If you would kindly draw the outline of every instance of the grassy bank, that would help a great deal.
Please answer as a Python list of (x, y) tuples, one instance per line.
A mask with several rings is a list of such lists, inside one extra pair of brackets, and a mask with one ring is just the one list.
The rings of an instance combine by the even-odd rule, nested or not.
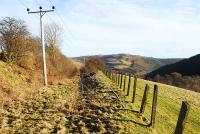
[[(178, 116), (182, 101), (188, 101), (191, 106), (191, 108), (189, 112), (188, 118), (185, 125), (184, 134), (195, 134), (199, 132), (200, 130), (200, 103), (199, 98), (200, 100), (200, 94), (195, 92), (190, 91), (175, 87), (157, 83), (152, 82), (139, 79), (137, 83), (137, 86), (135, 102), (134, 104), (131, 103), (132, 97), (133, 87), (133, 83), (134, 79), (132, 77), (131, 82), (131, 86), (130, 95), (126, 97), (123, 98), (125, 102), (123, 102), (126, 106), (126, 108), (131, 109), (137, 111), (139, 111), (143, 94), (144, 93), (145, 85), (148, 83), (150, 86), (150, 91), (148, 96), (146, 108), (143, 116), (138, 115), (130, 111), (123, 111), (122, 114), (124, 115), (124, 119), (128, 120), (129, 118), (137, 123), (125, 122), (124, 123), (124, 124), (126, 132), (131, 133), (156, 133), (161, 134), (159, 133), (167, 134), (172, 133), (174, 132)], [(158, 90), (158, 101), (156, 117), (156, 121), (154, 129), (145, 127), (146, 126), (139, 125), (136, 123), (148, 124), (150, 119), (152, 101), (153, 87), (154, 84), (157, 84), (159, 89)], [(103, 79), (110, 84), (110, 80), (107, 79), (109, 78), (104, 78), (103, 74), (101, 74)], [(127, 89), (128, 85), (128, 76), (127, 78), (126, 89)], [(124, 95), (126, 94), (127, 90), (126, 90), (126, 92), (121, 91)], [(114, 86), (116, 85), (111, 84)]]

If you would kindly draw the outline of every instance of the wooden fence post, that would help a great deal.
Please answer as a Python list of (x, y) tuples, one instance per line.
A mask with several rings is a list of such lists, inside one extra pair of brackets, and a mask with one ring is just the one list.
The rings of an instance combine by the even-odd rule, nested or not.
[(110, 73), (111, 78), (110, 78), (112, 82), (112, 72), (111, 70), (111, 75)]
[(176, 127), (174, 134), (182, 134), (183, 132), (184, 127), (186, 122), (187, 117), (189, 112), (190, 106), (186, 101), (183, 101), (182, 104), (179, 115)]
[(147, 99), (149, 90), (149, 86), (150, 85), (146, 84), (143, 96), (140, 109), (140, 113), (143, 114), (145, 109)]
[(133, 90), (132, 103), (134, 103), (135, 99), (136, 90), (137, 86), (137, 76), (135, 74), (134, 79), (134, 83)]
[(118, 72), (118, 87), (120, 84), (120, 72)]
[(126, 72), (125, 74), (124, 77), (125, 75), (124, 81), (123, 90), (125, 93), (126, 81)]
[(112, 82), (114, 82), (114, 72), (112, 72)]
[(154, 90), (153, 97), (152, 108), (151, 115), (151, 119), (150, 126), (154, 127), (156, 114), (157, 100), (158, 90), (158, 86), (156, 85), (154, 85)]
[(115, 83), (117, 86), (118, 78), (118, 72), (116, 72), (116, 79)]
[(120, 85), (121, 90), (122, 89), (123, 77), (123, 73), (121, 73), (121, 77), (120, 82), (121, 80)]
[(115, 83), (115, 77), (116, 79), (115, 75), (116, 75), (114, 70), (113, 74), (114, 78), (113, 76), (113, 83)]
[(117, 84), (119, 87), (120, 83), (120, 72), (118, 72), (118, 84)]
[(116, 81), (117, 73), (115, 72), (114, 84), (115, 82), (116, 84)]
[(126, 96), (129, 96), (130, 89), (131, 79), (131, 74), (129, 74), (129, 75), (128, 88)]

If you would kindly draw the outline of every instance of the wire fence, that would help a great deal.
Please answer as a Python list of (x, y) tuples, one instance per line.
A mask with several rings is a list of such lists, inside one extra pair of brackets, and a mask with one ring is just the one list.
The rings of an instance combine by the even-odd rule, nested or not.
[[(136, 94), (137, 90), (137, 76), (129, 73), (130, 74), (111, 70), (104, 70), (103, 73), (113, 82), (124, 92), (126, 96), (128, 96), (132, 95), (132, 99), (131, 103), (135, 103)], [(188, 102), (184, 101), (182, 101), (182, 105), (179, 113), (178, 120), (176, 126), (176, 130), (175, 128), (174, 134), (182, 134), (184, 129), (187, 118), (187, 116), (189, 112), (190, 106)], [(155, 124), (156, 114), (157, 107), (158, 93), (158, 85), (154, 84), (153, 94), (151, 110), (151, 115), (150, 122), (148, 125), (148, 126), (153, 128)], [(148, 93), (149, 95), (150, 86), (147, 84), (146, 84), (144, 92), (142, 96), (142, 99), (140, 108), (139, 113), (142, 114), (144, 113), (147, 101)], [(132, 94), (130, 93), (131, 85), (131, 81), (132, 77), (134, 80)], [(127, 85), (129, 86), (126, 86)]]

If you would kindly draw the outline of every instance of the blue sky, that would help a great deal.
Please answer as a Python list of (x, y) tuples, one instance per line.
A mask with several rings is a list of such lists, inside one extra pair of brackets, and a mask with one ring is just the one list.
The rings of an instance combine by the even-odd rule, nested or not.
[(56, 12), (50, 13), (44, 17), (44, 23), (46, 24), (54, 21), (62, 26), (64, 30), (63, 35), (63, 42), (60, 48), (64, 54), (71, 57), (75, 56), (99, 54), (127, 53), (147, 56), (164, 58), (173, 57), (188, 57), (200, 53), (200, 0), (50, 0), (0, 0), (0, 16), (3, 17), (8, 16), (20, 18), (26, 21), (29, 29), (33, 35), (39, 35), (39, 19), (37, 15), (28, 15), (25, 7), (28, 7), (32, 10), (37, 10), (39, 5), (41, 5), (46, 9), (51, 8), (51, 4), (50, 1), (56, 6)]

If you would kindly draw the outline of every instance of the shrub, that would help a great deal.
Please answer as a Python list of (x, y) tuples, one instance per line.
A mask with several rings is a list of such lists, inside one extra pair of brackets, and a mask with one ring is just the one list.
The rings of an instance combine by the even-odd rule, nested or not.
[(99, 57), (93, 57), (89, 59), (85, 62), (85, 64), (81, 69), (81, 73), (91, 73), (95, 72), (95, 74), (98, 70), (102, 70), (105, 69), (105, 65), (103, 59)]
[(1, 59), (8, 62), (13, 62), (17, 63), (21, 58), (27, 56), (27, 53), (29, 53), (31, 49), (32, 46), (29, 43), (29, 33), (25, 24), (22, 20), (19, 20), (14, 18), (6, 17), (0, 21), (0, 34), (1, 38), (0, 47), (2, 53), (1, 54)]

